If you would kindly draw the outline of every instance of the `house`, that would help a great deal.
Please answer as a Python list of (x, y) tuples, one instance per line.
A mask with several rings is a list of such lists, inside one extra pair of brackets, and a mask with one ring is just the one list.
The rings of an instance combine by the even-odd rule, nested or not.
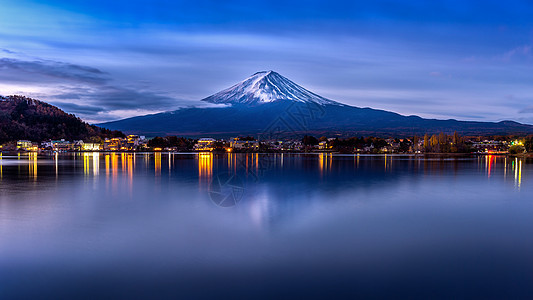
[(42, 148), (50, 149), (56, 151), (65, 151), (72, 150), (73, 148), (73, 144), (68, 141), (64, 140), (66, 139), (63, 139), (59, 140), (52, 140), (41, 143)]
[(259, 145), (260, 145), (258, 141), (238, 140), (240, 139), (236, 138), (234, 140), (230, 142), (230, 147), (235, 150), (239, 150), (252, 149), (256, 150), (259, 149)]
[(474, 142), (472, 143), (472, 147), (476, 149), (479, 152), (485, 153), (498, 152), (507, 152), (509, 147), (509, 146), (506, 141), (485, 140), (484, 141), (478, 142)]
[(195, 145), (194, 144), (193, 150), (198, 151), (211, 151), (214, 149), (216, 140), (212, 138), (203, 138), (199, 139)]
[(98, 143), (82, 143), (81, 146), (81, 150), (84, 151), (99, 151), (100, 149), (100, 144)]
[(127, 150), (127, 141), (126, 139), (118, 138), (114, 138), (110, 139), (107, 139), (104, 141), (103, 150), (110, 151), (114, 151)]
[(17, 149), (21, 150), (30, 151), (32, 148), (33, 150), (33, 143), (31, 141), (27, 140), (21, 140), (17, 141)]
[(146, 141), (146, 140), (145, 136), (132, 135), (128, 135), (126, 139), (127, 139), (127, 141), (126, 146), (127, 150), (135, 150), (141, 146), (145, 145)]

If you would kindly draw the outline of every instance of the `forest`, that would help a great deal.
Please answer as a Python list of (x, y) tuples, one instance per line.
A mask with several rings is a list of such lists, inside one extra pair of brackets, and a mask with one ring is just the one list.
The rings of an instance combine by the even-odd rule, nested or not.
[(41, 141), (53, 139), (80, 140), (87, 140), (93, 138), (124, 137), (123, 133), (119, 131), (113, 131), (88, 124), (72, 114), (67, 113), (57, 107), (41, 101), (21, 96), (10, 96), (4, 97), (0, 96), (0, 144), (12, 141), (20, 140)]

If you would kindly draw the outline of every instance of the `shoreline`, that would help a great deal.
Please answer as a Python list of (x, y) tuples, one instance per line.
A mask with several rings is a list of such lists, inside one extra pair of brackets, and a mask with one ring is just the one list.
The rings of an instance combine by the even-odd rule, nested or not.
[(524, 158), (533, 157), (533, 153), (514, 154), (506, 153), (423, 153), (346, 153), (331, 151), (313, 151), (311, 152), (295, 151), (263, 152), (261, 151), (245, 152), (209, 151), (51, 151), (46, 150), (42, 151), (0, 151), (0, 155), (16, 156), (21, 155), (25, 156), (31, 154), (45, 155), (87, 153), (120, 154), (124, 153), (131, 154), (153, 154), (157, 153), (172, 154), (204, 154), (208, 153), (213, 154), (288, 154), (323, 155), (323, 154), (339, 156), (355, 156), (359, 155), (370, 156), (403, 156), (426, 157), (454, 157), (477, 156), (503, 156)]

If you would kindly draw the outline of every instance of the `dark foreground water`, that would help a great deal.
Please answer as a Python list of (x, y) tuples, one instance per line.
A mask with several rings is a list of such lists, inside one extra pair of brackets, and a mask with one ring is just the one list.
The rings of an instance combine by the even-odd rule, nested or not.
[(261, 155), (165, 154), (87, 154), (53, 156), (3, 156), (0, 161), (0, 299), (180, 298), (304, 299), (363, 298), (479, 298), (488, 299), (533, 298), (533, 166), (531, 160), (500, 157), (427, 158), (410, 156)]

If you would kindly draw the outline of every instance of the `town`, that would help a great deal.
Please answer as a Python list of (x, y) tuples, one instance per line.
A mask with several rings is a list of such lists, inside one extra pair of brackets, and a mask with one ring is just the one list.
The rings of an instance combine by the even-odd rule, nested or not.
[(227, 139), (204, 138), (194, 139), (174, 136), (147, 138), (145, 136), (133, 135), (122, 137), (85, 141), (81, 140), (73, 141), (68, 141), (64, 139), (38, 142), (23, 140), (0, 145), (0, 151), (5, 152), (92, 152), (96, 151), (121, 152), (141, 152), (158, 151), (181, 152), (302, 152), (327, 152), (373, 154), (463, 153), (492, 154), (520, 154), (532, 151), (533, 137), (502, 136), (496, 137), (463, 137), (455, 133), (451, 135), (441, 133), (437, 135), (408, 138), (396, 138), (356, 137), (350, 138), (305, 136), (300, 139), (266, 140), (260, 140), (250, 136)]

